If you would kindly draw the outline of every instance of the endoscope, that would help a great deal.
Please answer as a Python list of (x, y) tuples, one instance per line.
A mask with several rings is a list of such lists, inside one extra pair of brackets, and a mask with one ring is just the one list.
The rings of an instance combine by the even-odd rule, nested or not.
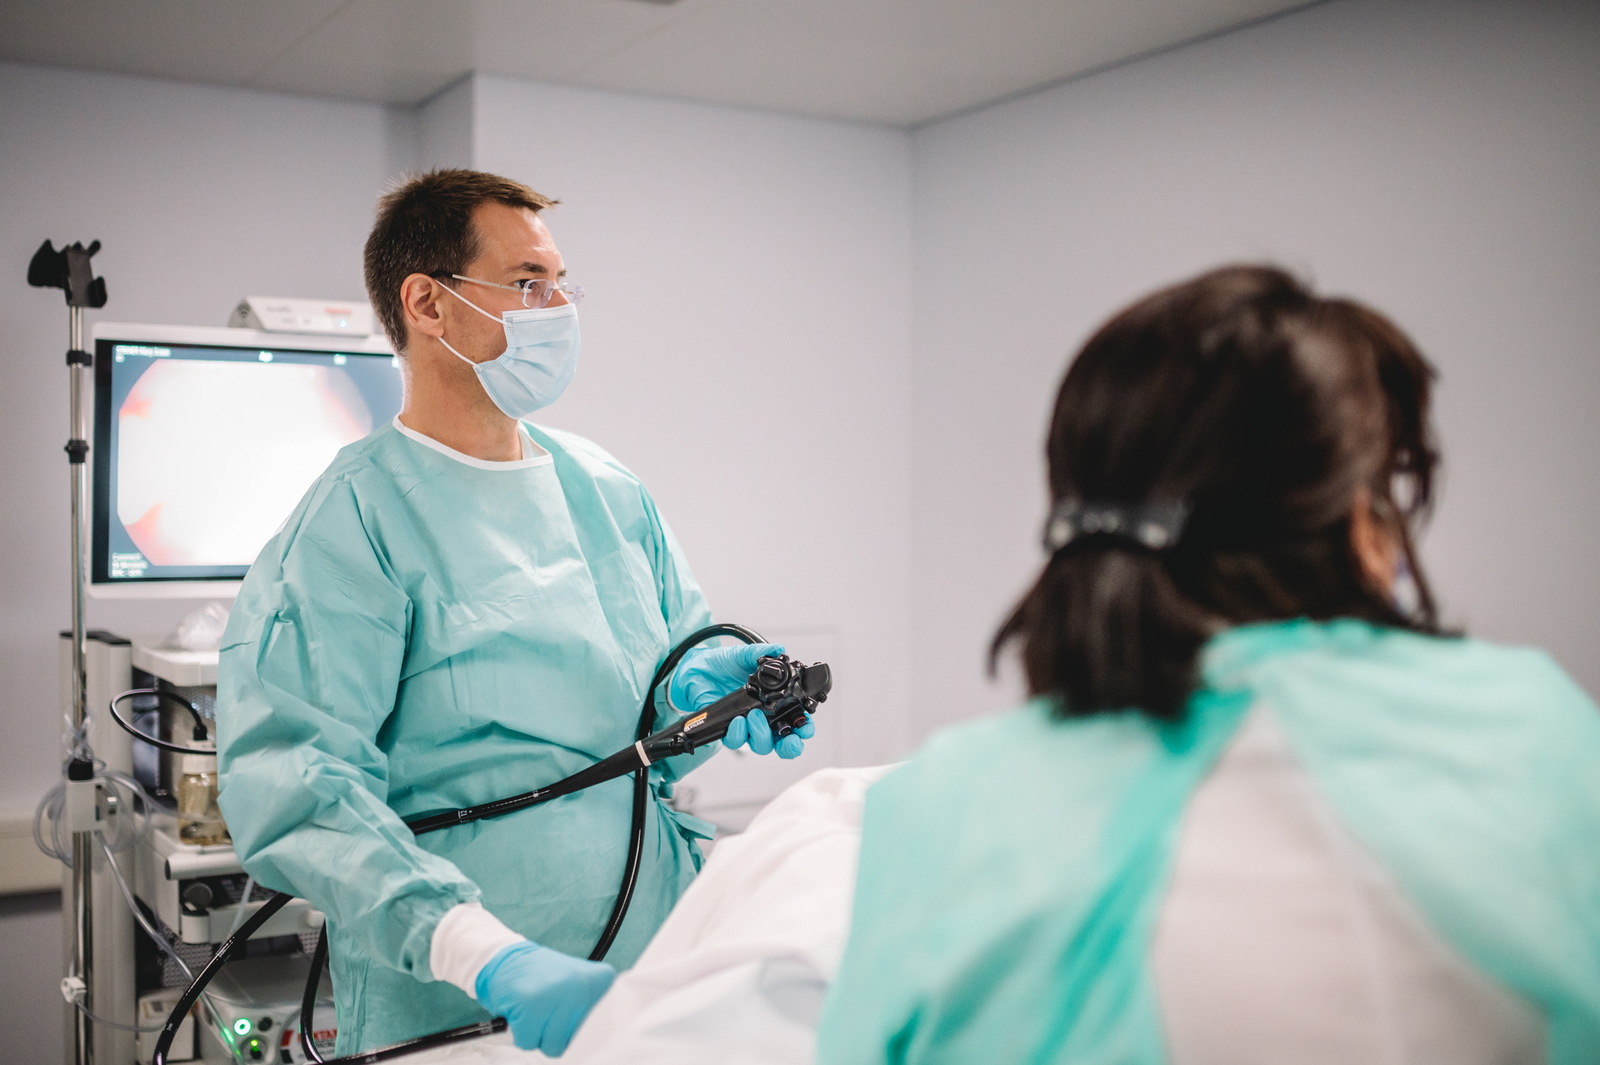
[[(650, 766), (667, 758), (687, 754), (724, 737), (735, 719), (761, 709), (777, 740), (803, 726), (832, 690), (831, 670), (826, 663), (802, 664), (785, 655), (765, 656), (742, 688), (656, 732), (649, 731), (656, 718), (655, 693), (690, 649), (707, 640), (727, 635), (749, 644), (766, 643), (753, 629), (722, 623), (698, 630), (679, 643), (664, 659), (645, 692), (635, 743), (570, 776), (532, 791), (471, 807), (428, 814), (406, 821), (415, 836), (521, 810), (632, 773), (635, 783), (630, 843), (621, 886), (610, 917), (589, 958), (596, 961), (604, 958), (622, 925), (636, 887), (643, 848)], [(425, 1049), (504, 1031), (507, 1025), (502, 1017), (343, 1057), (323, 1059), (311, 1037), (311, 1020), (321, 976), (328, 954), (326, 922), (316, 944), (302, 1005), (298, 1035), (307, 1060), (327, 1065), (380, 1062)], [(150, 1065), (166, 1065), (166, 1055), (181, 1024), (203, 991), (236, 949), (293, 897), (277, 892), (226, 940), (181, 996), (159, 1035)], [(148, 742), (151, 738), (135, 730), (112, 709), (119, 724)], [(113, 699), (114, 706), (134, 691)]]

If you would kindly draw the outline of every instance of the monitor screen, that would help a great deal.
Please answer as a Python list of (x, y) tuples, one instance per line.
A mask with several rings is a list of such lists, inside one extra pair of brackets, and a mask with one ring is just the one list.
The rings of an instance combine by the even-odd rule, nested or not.
[(93, 483), (90, 589), (94, 595), (182, 596), (231, 594), (250, 564), (338, 452), (391, 420), (401, 407), (401, 380), (383, 338), (306, 337), (245, 330), (103, 325), (95, 329), (96, 406), (91, 455)]

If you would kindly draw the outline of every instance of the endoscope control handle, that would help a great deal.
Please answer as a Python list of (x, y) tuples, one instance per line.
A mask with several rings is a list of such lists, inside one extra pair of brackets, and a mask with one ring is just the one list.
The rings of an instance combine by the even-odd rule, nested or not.
[(804, 665), (782, 655), (764, 657), (746, 685), (709, 706), (647, 737), (641, 744), (651, 761), (693, 751), (725, 736), (733, 720), (759, 708), (765, 712), (776, 740), (806, 724), (808, 714), (815, 712), (831, 690), (831, 672), (826, 663)]
[[(825, 701), (831, 688), (831, 671), (825, 662), (807, 666), (797, 663), (787, 663), (790, 669), (781, 686), (774, 686), (770, 677), (760, 669), (752, 677), (747, 689), (757, 689), (767, 696), (764, 707), (775, 740), (788, 735), (805, 725), (820, 703)], [(763, 659), (763, 668), (773, 659)]]
[(653, 761), (674, 755), (690, 753), (725, 736), (732, 721), (761, 706), (761, 702), (743, 689), (739, 689), (700, 711), (689, 715), (644, 740), (643, 746)]

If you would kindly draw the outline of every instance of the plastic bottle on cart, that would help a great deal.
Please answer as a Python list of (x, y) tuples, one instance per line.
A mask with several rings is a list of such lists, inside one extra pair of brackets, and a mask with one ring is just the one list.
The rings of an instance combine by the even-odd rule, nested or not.
[(218, 789), (216, 757), (212, 755), (184, 754), (182, 758), (182, 772), (178, 785), (179, 838), (182, 842), (193, 845), (211, 845), (229, 843), (230, 839), (217, 803)]

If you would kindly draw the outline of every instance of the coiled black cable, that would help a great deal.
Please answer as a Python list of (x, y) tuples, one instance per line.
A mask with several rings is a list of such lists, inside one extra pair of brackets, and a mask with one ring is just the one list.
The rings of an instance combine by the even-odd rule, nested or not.
[[(619, 932), (634, 893), (642, 855), (648, 787), (648, 770), (641, 768), (636, 771), (633, 815), (629, 849), (622, 885), (610, 919), (590, 957), (591, 962), (602, 960)], [(724, 636), (736, 638), (750, 645), (767, 642), (753, 630), (734, 624), (717, 624), (699, 630), (680, 642), (663, 661), (646, 691), (635, 741), (642, 741), (651, 734), (655, 716), (654, 693), (672, 672), (689, 650), (708, 639)]]
[[(324, 1065), (379, 1062), (408, 1053), (506, 1030), (506, 1020), (498, 1018), (339, 1058), (323, 1059), (312, 1039), (314, 1006), (328, 953), (327, 926), (324, 921), (313, 956), (310, 975), (303, 997), (298, 1029), (303, 1051), (309, 1061)], [(426, 816), (407, 823), (417, 835), (512, 812), (541, 803), (621, 775), (605, 771), (617, 757), (632, 753), (631, 748), (542, 789), (472, 807)], [(238, 928), (187, 988), (160, 1034), (150, 1065), (166, 1065), (166, 1055), (182, 1021), (237, 944), (248, 938), (293, 897), (278, 892)], [(641, 863), (648, 807), (648, 767), (636, 768), (630, 841), (622, 882), (610, 917), (589, 959), (602, 961), (621, 928), (634, 895)], [(733, 624), (716, 624), (695, 631), (674, 647), (659, 666), (645, 692), (635, 741), (650, 737), (655, 718), (655, 692), (692, 648), (706, 640), (726, 636), (751, 644), (766, 642), (755, 630)], [(116, 703), (126, 696), (157, 694), (176, 699), (176, 695), (151, 689), (135, 689), (113, 699), (112, 712), (122, 726), (148, 742), (186, 753), (215, 753), (181, 749), (137, 732), (116, 713)]]
[[(613, 760), (609, 758), (544, 788), (467, 808), (429, 815), (406, 823), (416, 835), (500, 815), (543, 803), (613, 777), (596, 773)], [(634, 893), (641, 864), (648, 800), (648, 770), (642, 767), (636, 770), (629, 849), (619, 892), (610, 918), (588, 960), (603, 961), (624, 921)], [(635, 739), (641, 741), (651, 734), (655, 718), (654, 694), (690, 649), (709, 639), (728, 636), (752, 645), (766, 640), (753, 630), (733, 624), (717, 624), (698, 630), (681, 641), (665, 658), (646, 689)], [(312, 1017), (322, 971), (328, 956), (327, 929), (324, 922), (313, 957), (312, 971), (304, 992), (298, 1028), (303, 1052), (309, 1062), (328, 1065), (349, 1060), (376, 1061), (381, 1058), (322, 1059), (312, 1038)], [(414, 1050), (472, 1036), (465, 1027), (422, 1040), (439, 1038), (441, 1043), (413, 1041), (372, 1052), (381, 1053), (403, 1047)]]
[(118, 709), (120, 703), (130, 698), (142, 696), (154, 696), (176, 702), (185, 707), (194, 719), (195, 723), (194, 741), (204, 741), (208, 734), (204, 720), (195, 704), (175, 693), (156, 688), (126, 690), (110, 700), (109, 711), (116, 723), (136, 738), (160, 749), (182, 754), (216, 755), (215, 748), (184, 747), (146, 734), (122, 717)]
[(237, 944), (245, 942), (268, 920), (294, 897), (284, 893), (275, 893), (257, 912), (244, 921), (207, 963), (186, 989), (168, 1018), (159, 1036), (151, 1061), (152, 1065), (166, 1065), (166, 1056), (179, 1028), (205, 988), (227, 961)]
[(303, 992), (300, 1013), (297, 1026), (303, 1054), (309, 1062), (323, 1062), (314, 1044), (313, 1034), (314, 1014), (323, 970), (328, 965), (329, 952), (326, 919), (324, 919), (311, 960), (311, 972)]

